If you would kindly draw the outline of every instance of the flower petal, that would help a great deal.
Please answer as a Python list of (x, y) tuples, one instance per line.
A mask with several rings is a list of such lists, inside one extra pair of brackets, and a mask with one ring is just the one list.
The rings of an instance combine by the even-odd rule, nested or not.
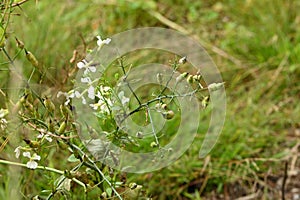
[(20, 154), (20, 150), (21, 146), (19, 146), (14, 150), (16, 158), (19, 158)]
[(77, 67), (80, 69), (84, 68), (85, 67), (85, 63), (81, 61), (77, 63)]
[(30, 162), (27, 162), (26, 166), (28, 167), (26, 168), (32, 169), (36, 169), (38, 165), (37, 162), (33, 161), (28, 161)]
[(22, 156), (23, 155), (25, 157), (31, 158), (31, 156), (30, 152), (23, 152)]
[(92, 86), (90, 86), (88, 90), (88, 97), (91, 99), (95, 99), (95, 94), (94, 87)]
[(78, 98), (82, 95), (77, 91), (74, 92), (76, 93), (74, 93), (76, 97), (77, 98)]
[(92, 80), (88, 77), (84, 77), (86, 78), (81, 78), (81, 82), (84, 83), (90, 83), (91, 81)]
[(40, 156), (35, 153), (34, 153), (31, 159), (36, 160), (40, 160), (42, 158)]
[(92, 66), (88, 67), (89, 71), (94, 72), (92, 73), (96, 72), (96, 67)]

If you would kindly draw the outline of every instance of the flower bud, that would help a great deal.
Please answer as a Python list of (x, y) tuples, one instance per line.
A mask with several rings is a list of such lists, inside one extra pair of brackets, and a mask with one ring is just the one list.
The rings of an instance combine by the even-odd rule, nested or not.
[(31, 148), (38, 148), (40, 145), (41, 144), (37, 141), (35, 141), (27, 139), (23, 139), (27, 145), (28, 144)]
[(161, 109), (162, 103), (157, 103), (155, 106), (156, 109), (159, 110)]
[(104, 192), (100, 195), (100, 199), (107, 199), (107, 194), (108, 193)]
[(161, 107), (164, 111), (165, 110), (167, 109), (167, 104), (162, 104)]
[(136, 134), (136, 137), (140, 139), (143, 139), (143, 133), (140, 131), (139, 130)]
[(129, 187), (130, 189), (134, 189), (137, 188), (137, 184), (135, 183), (129, 183)]
[(157, 143), (153, 141), (154, 142), (151, 142), (150, 146), (153, 148), (158, 146), (158, 144)]
[(187, 57), (186, 56), (182, 57), (181, 60), (180, 58), (178, 62), (180, 63), (178, 64), (182, 64), (186, 63), (187, 59)]
[(168, 120), (173, 118), (175, 114), (173, 114), (175, 113), (171, 110), (168, 111), (163, 113), (163, 117), (166, 119), (168, 119)]
[(58, 130), (58, 134), (63, 134), (65, 132), (67, 123), (66, 122), (65, 120), (63, 123), (62, 121), (62, 124), (60, 126)]
[(25, 48), (24, 47), (24, 43), (22, 41), (15, 37), (17, 43), (17, 47), (21, 49)]

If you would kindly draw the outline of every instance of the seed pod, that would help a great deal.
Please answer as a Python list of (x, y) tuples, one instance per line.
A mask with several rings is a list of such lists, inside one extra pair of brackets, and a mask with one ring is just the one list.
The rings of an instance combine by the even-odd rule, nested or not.
[(48, 130), (49, 132), (54, 133), (55, 132), (53, 120), (52, 122), (51, 117), (48, 124)]
[(53, 113), (55, 109), (55, 105), (54, 104), (50, 99), (46, 97), (44, 101), (45, 106), (47, 110), (51, 113)]
[(188, 83), (192, 84), (194, 81), (193, 76), (192, 75), (188, 75), (187, 80)]
[(182, 80), (188, 76), (188, 72), (185, 72), (181, 74), (176, 78), (176, 82), (178, 83), (182, 81)]
[(25, 92), (23, 93), (26, 95), (24, 95), (27, 101), (31, 103), (33, 103), (34, 99), (33, 101), (32, 91), (28, 88), (25, 88)]
[(60, 105), (60, 111), (62, 116), (67, 118), (69, 114), (69, 109), (64, 105)]
[(58, 134), (60, 134), (60, 135), (64, 133), (66, 129), (67, 124), (65, 120), (64, 123), (63, 121), (58, 130)]
[(26, 57), (31, 63), (34, 67), (38, 67), (39, 65), (39, 63), (35, 56), (29, 51), (28, 52), (25, 48)]
[(186, 63), (187, 59), (187, 56), (182, 57), (181, 60), (180, 58), (178, 62), (181, 64), (182, 64)]
[(220, 83), (212, 83), (208, 85), (208, 89), (212, 92), (213, 91), (215, 91), (221, 88), (224, 84), (224, 82)]
[(17, 43), (17, 47), (21, 49), (23, 49), (25, 45), (24, 44), (22, 41), (15, 37)]
[(163, 113), (163, 117), (166, 119), (168, 119), (168, 120), (173, 118), (175, 114), (173, 114), (175, 113), (171, 110), (168, 111)]
[(193, 77), (194, 81), (199, 82), (201, 79), (201, 75), (194, 75)]

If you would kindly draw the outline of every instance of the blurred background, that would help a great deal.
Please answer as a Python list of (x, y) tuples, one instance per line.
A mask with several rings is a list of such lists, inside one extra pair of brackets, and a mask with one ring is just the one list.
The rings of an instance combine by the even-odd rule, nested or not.
[[(78, 51), (77, 62), (85, 56), (87, 47), (95, 43), (95, 35), (101, 35), (104, 39), (120, 32), (139, 27), (161, 27), (173, 29), (196, 39), (208, 52), (218, 67), (225, 83), (227, 99), (227, 115), (223, 131), (213, 151), (204, 159), (198, 159), (198, 151), (202, 141), (200, 135), (187, 152), (171, 166), (161, 170), (146, 174), (129, 174), (128, 178), (142, 185), (148, 197), (157, 199), (281, 199), (284, 189), (286, 199), (300, 200), (300, 114), (300, 14), (300, 1), (292, 0), (275, 0), (271, 1), (249, 0), (225, 0), (221, 1), (189, 0), (142, 1), (138, 0), (99, 0), (29, 1), (20, 6), (16, 6), (10, 20), (7, 37), (16, 37), (24, 42), (27, 49), (34, 53), (46, 72), (44, 83), (49, 87), (58, 91), (69, 86), (68, 73), (76, 67), (76, 62), (70, 63), (74, 50)], [(1, 55), (0, 87), (5, 88), (8, 74), (5, 57)], [(29, 63), (23, 54), (18, 57), (19, 62), (23, 63), (25, 76), (30, 77), (31, 68), (25, 66)], [(17, 53), (15, 40), (8, 40), (7, 47), (9, 54)], [(204, 115), (199, 130), (199, 134), (205, 132), (209, 121), (208, 117)], [(36, 184), (37, 190), (43, 188), (42, 183)], [(6, 166), (0, 166), (1, 171)]]

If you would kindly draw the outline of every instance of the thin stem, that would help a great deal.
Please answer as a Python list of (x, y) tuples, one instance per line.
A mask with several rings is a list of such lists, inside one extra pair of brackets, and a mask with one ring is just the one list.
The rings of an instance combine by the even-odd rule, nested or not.
[(198, 88), (194, 90), (191, 92), (184, 94), (167, 95), (159, 96), (155, 98), (150, 100), (147, 102), (140, 105), (135, 109), (133, 110), (128, 114), (127, 114), (121, 122), (121, 123), (125, 121), (125, 119), (126, 119), (133, 114), (139, 111), (145, 107), (146, 107), (152, 103), (156, 102), (157, 101), (161, 101), (163, 99), (174, 99), (176, 97), (186, 97), (191, 96), (200, 91), (203, 91), (209, 89), (207, 88), (202, 88), (198, 87)]
[(119, 60), (119, 63), (122, 69), (122, 71), (124, 75), (125, 76), (123, 80), (127, 85), (131, 92), (134, 96), (137, 101), (138, 101), (139, 105), (141, 105), (141, 102), (136, 94), (133, 90), (129, 83), (129, 82), (126, 81), (127, 77), (128, 77), (128, 73), (126, 73), (124, 65), (123, 60), (121, 57)]
[(116, 195), (120, 200), (123, 200), (119, 193), (116, 190), (109, 180), (107, 179), (103, 173), (98, 167), (92, 159), (87, 155), (77, 146), (73, 144), (69, 143), (70, 146), (71, 144), (71, 147), (75, 149), (79, 152), (84, 156), (84, 159), (83, 164), (87, 166), (92, 168), (93, 169), (98, 172), (105, 182), (107, 182), (107, 183)]
[(148, 114), (152, 129), (152, 132), (155, 139), (156, 143), (158, 146), (159, 147), (160, 147), (159, 140), (158, 142), (158, 137), (157, 137), (154, 125), (150, 111), (148, 104), (147, 107), (146, 105)]
[[(64, 175), (64, 171), (63, 171), (53, 168), (42, 166), (37, 166), (36, 169), (49, 171), (52, 172), (59, 174)], [(27, 165), (26, 164), (14, 162), (0, 159), (0, 164), (5, 164), (10, 165), (23, 167), (27, 168)], [(84, 183), (83, 183), (77, 179), (76, 178), (72, 178), (72, 180), (83, 187), (84, 187), (85, 192), (86, 191), (86, 187)]]
[(174, 64), (174, 70), (172, 72), (170, 77), (164, 87), (160, 94), (161, 96), (163, 94), (168, 87), (169, 84), (172, 79), (172, 78), (176, 71), (178, 67), (178, 66), (175, 62)]

